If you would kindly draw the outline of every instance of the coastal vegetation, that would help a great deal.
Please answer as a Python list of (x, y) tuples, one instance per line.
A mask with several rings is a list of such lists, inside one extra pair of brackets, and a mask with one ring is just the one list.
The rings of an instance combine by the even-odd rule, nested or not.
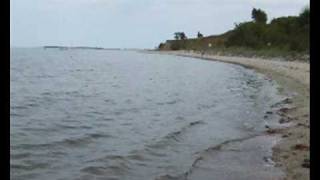
[(167, 40), (166, 42), (159, 45), (159, 50), (190, 50), (211, 52), (228, 53), (239, 55), (247, 55), (272, 56), (294, 56), (303, 54), (308, 56), (309, 52), (309, 44), (310, 40), (309, 35), (310, 23), (309, 19), (310, 13), (310, 9), (307, 7), (302, 10), (300, 14), (296, 16), (291, 16), (274, 18), (268, 24), (268, 16), (263, 10), (254, 8), (251, 12), (252, 21), (236, 23), (234, 29), (219, 35), (203, 37), (203, 36), (199, 31), (196, 38), (192, 38), (188, 39), (183, 32), (178, 32), (174, 34), (175, 40)]

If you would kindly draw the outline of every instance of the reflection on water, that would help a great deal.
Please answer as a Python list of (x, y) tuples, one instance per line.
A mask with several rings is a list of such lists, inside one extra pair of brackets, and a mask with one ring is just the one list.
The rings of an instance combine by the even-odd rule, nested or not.
[(195, 159), (195, 155), (215, 145), (234, 139), (250, 136), (261, 132), (264, 126), (264, 114), (276, 98), (276, 88), (261, 75), (239, 66), (215, 62), (201, 61), (191, 58), (141, 53), (130, 51), (85, 50), (72, 50), (62, 51), (55, 49), (11, 49), (10, 89), (11, 147), (11, 179), (20, 179), (134, 179), (138, 180), (151, 179), (168, 174), (176, 176), (187, 171)]

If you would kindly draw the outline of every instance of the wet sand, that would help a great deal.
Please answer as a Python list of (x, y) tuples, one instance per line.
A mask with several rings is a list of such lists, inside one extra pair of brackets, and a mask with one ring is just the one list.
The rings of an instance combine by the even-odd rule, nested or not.
[[(297, 179), (301, 180), (310, 179), (309, 163), (310, 155), (309, 151), (310, 139), (310, 126), (309, 122), (310, 108), (310, 64), (306, 62), (296, 61), (286, 61), (271, 59), (267, 59), (240, 57), (231, 57), (215, 55), (201, 55), (200, 53), (183, 51), (162, 51), (158, 53), (191, 57), (237, 64), (254, 69), (264, 74), (269, 78), (276, 81), (281, 87), (279, 90), (281, 94), (289, 98), (283, 100), (282, 105), (274, 112), (281, 116), (279, 123), (287, 126), (279, 128), (271, 127), (266, 127), (266, 132), (264, 137), (256, 137), (243, 141), (232, 151), (222, 151), (216, 152), (212, 151), (208, 151), (203, 155), (199, 161), (196, 161), (190, 171), (185, 174), (186, 179), (209, 179), (217, 176), (216, 172), (221, 172), (219, 177), (223, 179), (287, 179), (285, 180)], [(249, 146), (257, 152), (258, 156), (264, 155), (268, 152), (259, 152), (259, 148), (255, 148), (257, 144), (261, 143), (261, 139), (275, 138), (279, 137), (275, 144), (269, 144), (276, 141), (264, 141), (266, 146), (270, 146), (272, 149), (270, 160), (266, 155), (264, 159), (266, 162), (275, 163), (273, 166), (282, 170), (286, 175), (277, 172), (264, 169), (265, 165), (259, 165), (259, 161), (255, 161), (256, 156), (248, 157), (244, 155)], [(218, 158), (225, 160), (229, 163), (236, 163), (235, 158), (236, 154), (239, 161), (245, 164), (237, 164), (243, 168), (237, 169), (228, 169), (227, 166), (211, 166), (216, 162), (221, 162)], [(243, 173), (243, 169), (249, 169), (257, 166), (251, 166), (254, 164), (258, 166), (250, 173)], [(236, 164), (231, 167), (238, 167)], [(270, 174), (264, 173), (269, 171)]]

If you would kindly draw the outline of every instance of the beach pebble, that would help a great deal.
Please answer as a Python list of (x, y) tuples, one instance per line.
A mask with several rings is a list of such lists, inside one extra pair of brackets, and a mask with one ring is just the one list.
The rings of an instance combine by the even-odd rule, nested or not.
[(285, 99), (281, 101), (281, 103), (286, 104), (291, 104), (293, 101), (289, 98), (285, 98)]
[(290, 118), (286, 118), (282, 117), (279, 121), (280, 124), (286, 123), (290, 122)]
[(302, 167), (306, 168), (310, 168), (310, 160), (308, 159), (304, 159), (304, 163), (303, 161)]
[(288, 155), (284, 155), (282, 156), (284, 159), (288, 159), (290, 157)]
[(311, 126), (301, 123), (298, 123), (297, 126), (302, 126), (308, 128)]
[(309, 146), (302, 144), (296, 144), (293, 148), (293, 149), (298, 150), (309, 150)]
[(287, 134), (282, 135), (283, 138), (289, 137), (289, 135)]
[(267, 111), (266, 114), (273, 114), (273, 112), (271, 111)]
[(275, 134), (277, 131), (274, 129), (268, 129), (267, 132), (269, 134)]

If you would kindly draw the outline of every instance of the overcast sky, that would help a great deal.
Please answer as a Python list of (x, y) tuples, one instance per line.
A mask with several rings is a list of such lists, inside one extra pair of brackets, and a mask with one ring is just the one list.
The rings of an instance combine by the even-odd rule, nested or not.
[(163, 41), (167, 39), (173, 38), (173, 33), (179, 31), (185, 32), (188, 37), (195, 37), (198, 30), (205, 35), (219, 34), (233, 28), (235, 23), (251, 20), (251, 11), (253, 7), (260, 8), (266, 11), (269, 19), (281, 16), (298, 15), (304, 6), (309, 5), (309, 0), (10, 0), (10, 44), (17, 47), (22, 46), (60, 45), (73, 46), (97, 46), (109, 48), (115, 47), (124, 48), (153, 48)]

